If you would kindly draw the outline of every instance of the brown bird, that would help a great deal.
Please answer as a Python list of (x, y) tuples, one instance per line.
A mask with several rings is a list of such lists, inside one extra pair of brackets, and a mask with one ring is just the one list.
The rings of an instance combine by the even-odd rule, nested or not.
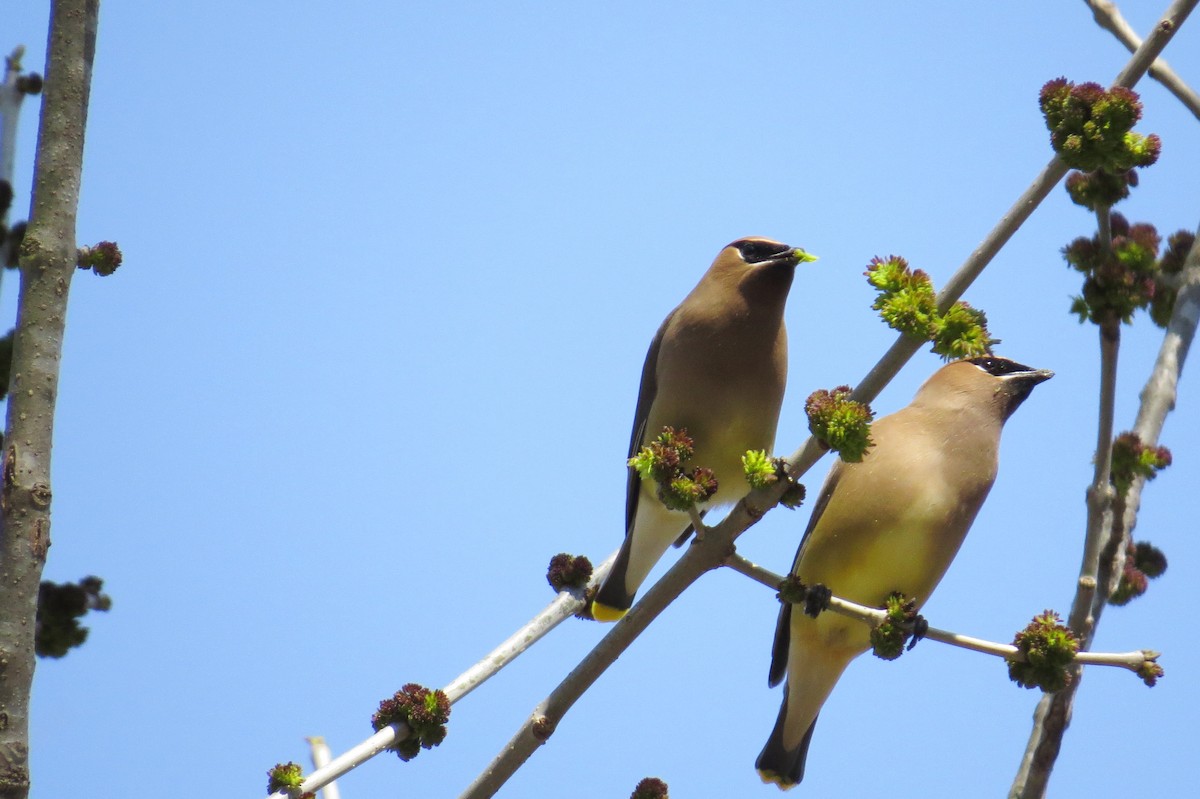
[[(787, 378), (787, 340), (783, 312), (796, 265), (816, 258), (796, 248), (765, 238), (743, 238), (723, 248), (693, 291), (664, 320), (651, 344), (644, 364), (629, 450), (631, 458), (668, 426), (686, 430), (696, 444), (692, 464), (713, 469), (718, 482), (717, 494), (705, 506), (735, 502), (749, 492), (740, 458), (749, 450), (771, 450)], [(630, 469), (627, 487), (626, 535), (615, 564), (591, 605), (595, 619), (615, 622), (630, 608), (638, 588), (668, 547), (691, 527), (687, 513), (667, 509), (657, 497), (657, 485)]]
[[(1002, 425), (1038, 384), (1054, 375), (1000, 357), (982, 357), (948, 363), (925, 382), (909, 406), (872, 424), (874, 445), (860, 463), (836, 462), (827, 477), (791, 569), (805, 585), (825, 585), (834, 595), (868, 606), (882, 607), (893, 590), (923, 605), (948, 569), (996, 477)], [(870, 647), (868, 625), (827, 611), (813, 619), (784, 603), (777, 624), (768, 684), (775, 686), (787, 675), (785, 694), (775, 727), (755, 764), (763, 780), (787, 789), (801, 781), (817, 715), (848, 663)]]

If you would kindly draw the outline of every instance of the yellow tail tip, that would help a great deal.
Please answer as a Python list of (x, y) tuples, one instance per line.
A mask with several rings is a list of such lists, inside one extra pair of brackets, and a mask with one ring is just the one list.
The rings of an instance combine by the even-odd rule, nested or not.
[(594, 619), (601, 622), (614, 622), (620, 620), (628, 611), (628, 609), (615, 608), (597, 601), (593, 601), (591, 608), (591, 612)]
[(797, 783), (787, 781), (781, 776), (773, 772), (759, 769), (757, 773), (764, 784), (774, 784), (781, 790), (789, 790), (795, 787)]

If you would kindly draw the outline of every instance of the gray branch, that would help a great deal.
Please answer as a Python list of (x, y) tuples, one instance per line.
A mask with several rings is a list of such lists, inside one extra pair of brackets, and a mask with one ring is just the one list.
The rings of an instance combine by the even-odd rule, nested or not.
[(3, 459), (0, 469), (0, 559), (4, 573), (0, 585), (0, 660), (4, 665), (0, 697), (0, 799), (27, 799), (30, 784), (28, 727), (29, 699), (34, 667), (34, 633), (38, 590), (50, 537), (50, 467), (53, 426), (68, 290), (76, 265), (75, 230), (98, 0), (56, 0), (52, 5), (45, 83), (38, 141), (31, 217), (22, 250), (20, 288)]
[[(1078, 679), (1057, 694), (1043, 696), (1035, 710), (1033, 728), (1010, 792), (1012, 799), (1040, 799), (1045, 796), (1048, 782), (1070, 720), (1074, 697), (1080, 683)], [(1166, 415), (1174, 405), (1174, 389), (1195, 329), (1200, 288), (1193, 280), (1187, 290), (1180, 291), (1164, 343), (1151, 380), (1143, 394), (1143, 403), (1138, 422), (1155, 435), (1147, 441), (1156, 441)], [(1156, 58), (1196, 5), (1197, 0), (1175, 0), (1147, 39), (1140, 44), (1130, 64), (1137, 61), (1143, 72), (1134, 72), (1127, 66), (1115, 84), (1130, 88)], [(1095, 597), (1088, 602), (1091, 632), (1095, 625), (1107, 599), (1106, 585), (1097, 586), (1098, 570), (1089, 585), (1086, 568), (1077, 587), (1076, 606), (1083, 596)], [(1139, 499), (1132, 496), (1127, 502), (1123, 530), (1132, 530)], [(1162, 401), (1163, 392), (1149, 387), (1169, 383), (1170, 401)], [(1194, 246), (1187, 259), (1189, 272), (1194, 268), (1198, 248)]]
[[(1141, 395), (1141, 402), (1134, 430), (1146, 445), (1156, 446), (1167, 415), (1174, 408), (1178, 381), (1200, 318), (1200, 228), (1196, 240), (1185, 261), (1182, 285), (1156, 361)], [(1065, 732), (1069, 724), (1079, 679), (1061, 691), (1042, 697), (1035, 711), (1033, 729), (1019, 770), (1009, 796), (1030, 799), (1043, 796)], [(1131, 533), (1135, 526), (1144, 478), (1135, 479), (1126, 498), (1123, 529)], [(1092, 606), (1093, 628), (1105, 604), (1110, 586), (1103, 585)]]
[[(1095, 20), (1099, 26), (1109, 31), (1131, 52), (1136, 51), (1143, 42), (1125, 19), (1115, 4), (1109, 0), (1084, 0), (1092, 11)], [(1200, 96), (1185, 82), (1178, 76), (1165, 60), (1159, 58), (1154, 61), (1149, 70), (1150, 77), (1158, 81), (1181, 101), (1193, 115), (1200, 119)]]
[[(1121, 319), (1110, 311), (1098, 324), (1100, 343), (1100, 378), (1097, 432), (1093, 479), (1086, 492), (1087, 515), (1085, 539), (1079, 581), (1067, 624), (1079, 638), (1084, 649), (1088, 647), (1093, 636), (1095, 619), (1093, 611), (1101, 569), (1101, 553), (1108, 548), (1113, 529), (1112, 509), (1115, 493), (1111, 484), (1111, 464)], [(1112, 234), (1110, 208), (1097, 209), (1099, 246), (1105, 257), (1112, 257)]]

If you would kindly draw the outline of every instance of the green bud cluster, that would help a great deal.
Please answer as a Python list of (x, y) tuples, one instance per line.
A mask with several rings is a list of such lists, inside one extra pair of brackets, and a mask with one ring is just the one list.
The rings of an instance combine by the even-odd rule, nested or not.
[(1127, 493), (1136, 477), (1141, 477), (1148, 481), (1154, 479), (1159, 472), (1171, 465), (1172, 457), (1170, 450), (1164, 446), (1153, 447), (1145, 445), (1137, 434), (1126, 431), (1115, 438), (1113, 443), (1110, 472), (1111, 481), (1119, 496), (1123, 496)]
[(1167, 560), (1163, 552), (1146, 541), (1129, 542), (1120, 582), (1109, 598), (1110, 604), (1121, 606), (1146, 593), (1150, 579), (1154, 579), (1166, 572)]
[(944, 315), (938, 312), (936, 295), (929, 275), (922, 270), (912, 270), (904, 258), (895, 255), (885, 258), (873, 257), (865, 273), (870, 284), (880, 292), (872, 306), (889, 326), (905, 335), (933, 342), (932, 350), (947, 360), (981, 356), (992, 353), (992, 346), (1000, 342), (989, 335), (985, 312), (973, 308), (964, 301), (957, 301)]
[[(1191, 231), (1180, 230), (1168, 237), (1167, 246), (1159, 262), (1159, 269), (1162, 274), (1169, 275), (1177, 274), (1182, 270), (1188, 253), (1194, 245), (1195, 236)], [(1150, 304), (1150, 315), (1155, 324), (1164, 328), (1168, 325), (1171, 318), (1179, 289), (1158, 285)]]
[(906, 642), (913, 632), (918, 617), (915, 601), (906, 599), (901, 593), (893, 592), (887, 599), (885, 607), (887, 618), (871, 629), (870, 636), (873, 654), (884, 660), (895, 660), (903, 654)]
[(1155, 662), (1148, 660), (1137, 669), (1138, 675), (1148, 687), (1154, 687), (1159, 679), (1163, 677), (1165, 673), (1163, 668)]
[(771, 485), (780, 480), (788, 481), (788, 486), (779, 500), (780, 504), (793, 510), (802, 503), (805, 497), (805, 489), (803, 485), (795, 482), (788, 476), (786, 459), (780, 458), (771, 458), (765, 450), (747, 451), (742, 458), (743, 469), (747, 481), (753, 489), (759, 489)]
[(1098, 84), (1089, 82), (1077, 85), (1061, 77), (1046, 83), (1041, 89), (1039, 102), (1051, 139), (1052, 148), (1069, 167), (1087, 172), (1103, 170), (1111, 175), (1118, 175), (1136, 167), (1147, 166), (1157, 161), (1162, 143), (1156, 135), (1143, 136), (1132, 132), (1133, 125), (1141, 118), (1142, 106), (1136, 93), (1121, 86), (1106, 90)]
[(85, 247), (80, 250), (77, 265), (80, 269), (91, 269), (99, 276), (108, 276), (114, 273), (123, 261), (123, 256), (117, 244), (109, 241), (103, 241), (92, 247)]
[(632, 458), (628, 461), (628, 465), (634, 468), (643, 479), (653, 479), (661, 483), (672, 479), (683, 463), (689, 460), (694, 453), (693, 441), (687, 434), (686, 429), (677, 430), (665, 426), (656, 439), (644, 447)]
[(658, 437), (627, 462), (644, 479), (654, 479), (658, 485), (658, 498), (668, 507), (674, 510), (686, 510), (693, 505), (706, 501), (716, 494), (718, 486), (714, 471), (706, 467), (699, 467), (684, 472), (684, 466), (694, 453), (694, 444), (685, 429), (676, 430), (665, 426)]
[(585, 556), (572, 556), (566, 553), (560, 553), (552, 557), (548, 568), (547, 579), (552, 588), (557, 592), (570, 588), (585, 588), (593, 573), (593, 567), (589, 559)]
[(797, 574), (790, 574), (778, 585), (777, 598), (780, 602), (790, 604), (800, 604), (806, 601), (808, 594), (808, 588), (800, 579)]
[(1089, 321), (1100, 325), (1131, 322), (1134, 312), (1150, 306), (1155, 297), (1161, 269), (1158, 255), (1161, 239), (1154, 226), (1146, 223), (1130, 224), (1120, 213), (1111, 213), (1111, 250), (1102, 244), (1098, 234), (1090, 238), (1079, 237), (1061, 251), (1070, 266), (1085, 275), (1082, 295), (1073, 299), (1071, 310), (1079, 316), (1081, 322)]
[(1069, 685), (1074, 680), (1070, 667), (1078, 650), (1079, 643), (1072, 631), (1062, 624), (1059, 615), (1047, 609), (1043, 614), (1034, 617), (1030, 624), (1015, 636), (1013, 644), (1025, 657), (1025, 661), (1007, 660), (1010, 679), (1025, 688), (1039, 688), (1047, 693), (1057, 691)]
[(1071, 171), (1065, 184), (1069, 195), (1074, 203), (1094, 211), (1103, 208), (1109, 208), (1129, 196), (1131, 186), (1136, 188), (1138, 181), (1137, 173), (1131, 169), (1114, 175), (1102, 170), (1091, 172)]
[(770, 457), (765, 450), (753, 451), (745, 452), (742, 458), (745, 477), (752, 488), (756, 489), (763, 488), (775, 482), (778, 478), (778, 466), (776, 461)]
[[(290, 794), (302, 785), (304, 776), (301, 766), (293, 762), (289, 762), (285, 764), (277, 764), (267, 771), (268, 778), (267, 793), (271, 794), (280, 791), (286, 792)], [(300, 795), (300, 799), (313, 799), (315, 793), (310, 792)]]
[(813, 435), (839, 454), (843, 461), (854, 463), (861, 461), (867, 450), (873, 443), (870, 437), (870, 423), (875, 414), (867, 404), (849, 399), (851, 392), (850, 386), (840, 386), (830, 391), (821, 389), (814, 392), (808, 397), (805, 407), (809, 422), (809, 428)]
[[(1139, 477), (1147, 481), (1154, 479), (1160, 471), (1172, 464), (1172, 453), (1164, 446), (1149, 446), (1143, 443), (1137, 434), (1125, 431), (1114, 439), (1111, 458), (1110, 478), (1119, 499), (1123, 503), (1135, 479)], [(1136, 542), (1129, 541), (1120, 580), (1108, 599), (1110, 604), (1121, 606), (1144, 594), (1148, 588), (1149, 580), (1160, 576), (1166, 571), (1167, 561), (1163, 552), (1147, 542)]]
[(382, 701), (377, 712), (372, 716), (372, 725), (376, 732), (391, 724), (402, 724), (408, 727), (409, 733), (405, 738), (395, 742), (391, 747), (404, 762), (417, 756), (421, 748), (429, 749), (440, 744), (447, 735), (446, 725), (450, 714), (450, 702), (442, 690), (430, 690), (414, 683), (405, 684), (393, 697)]

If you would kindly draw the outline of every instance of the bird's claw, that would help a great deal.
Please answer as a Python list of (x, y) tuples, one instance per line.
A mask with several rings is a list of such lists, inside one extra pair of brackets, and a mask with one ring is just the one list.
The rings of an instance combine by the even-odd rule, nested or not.
[(829, 603), (832, 596), (831, 590), (827, 586), (818, 583), (807, 588), (804, 603), (804, 614), (810, 617), (815, 618), (823, 611), (829, 607)]

